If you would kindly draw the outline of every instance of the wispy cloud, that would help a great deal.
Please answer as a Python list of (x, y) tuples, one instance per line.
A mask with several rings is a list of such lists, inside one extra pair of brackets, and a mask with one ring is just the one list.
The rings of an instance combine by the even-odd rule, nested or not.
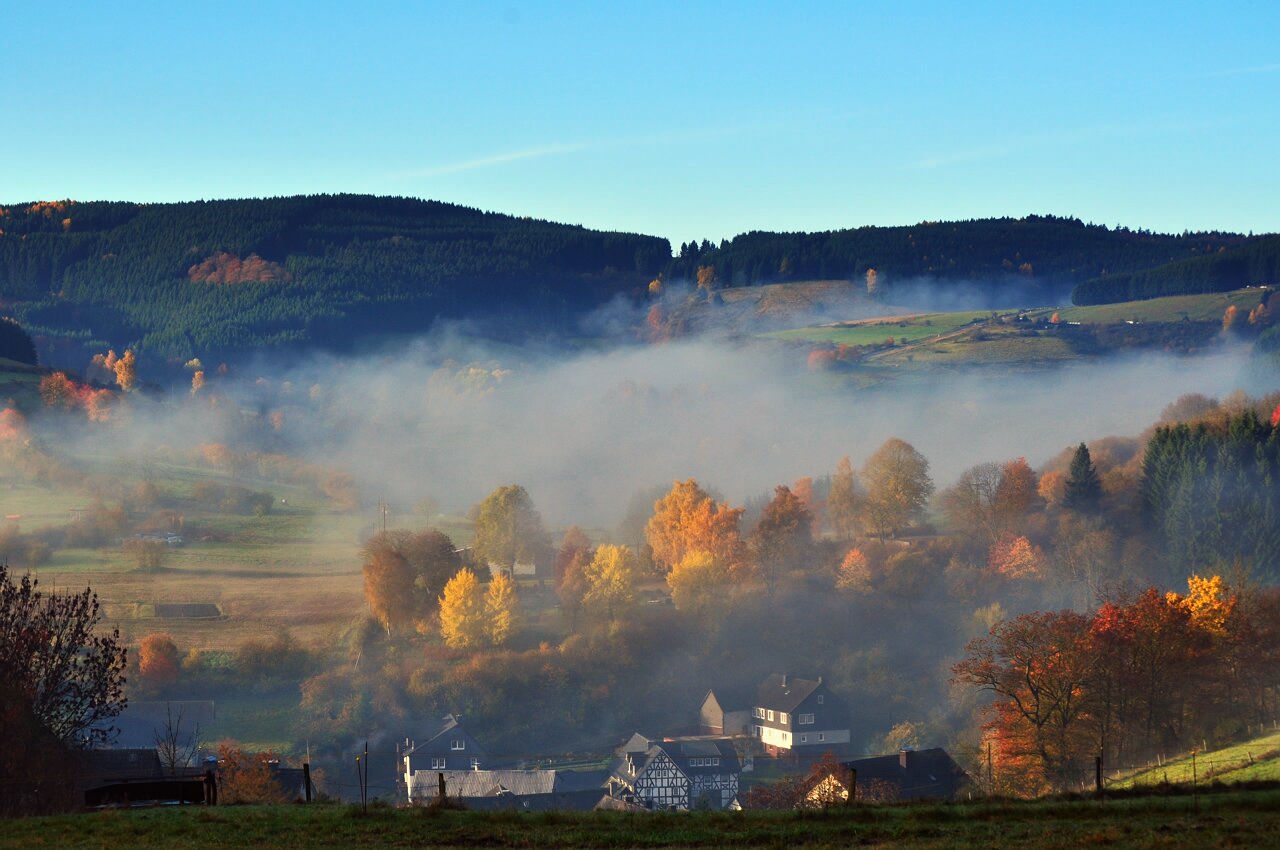
[(1258, 74), (1280, 72), (1280, 62), (1271, 64), (1220, 70), (1207, 72), (1201, 75), (1203, 77), (1219, 77)]
[(592, 146), (587, 143), (571, 143), (569, 144), (556, 144), (511, 151), (405, 172), (400, 176), (408, 178), (430, 178), (503, 165), (514, 162), (568, 154), (586, 150)]

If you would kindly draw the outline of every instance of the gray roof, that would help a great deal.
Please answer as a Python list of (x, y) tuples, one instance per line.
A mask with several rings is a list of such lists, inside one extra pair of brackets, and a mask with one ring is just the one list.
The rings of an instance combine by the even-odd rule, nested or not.
[(464, 798), (479, 797), (490, 797), (505, 793), (521, 796), (552, 793), (557, 790), (557, 770), (446, 770), (442, 771), (415, 771), (415, 787), (427, 792), (418, 796), (436, 796), (438, 773), (444, 773), (447, 796)]
[[(642, 773), (654, 759), (662, 753), (675, 762), (686, 775), (736, 773), (741, 771), (741, 763), (732, 742), (724, 738), (701, 737), (681, 738), (664, 741), (652, 741), (637, 733), (617, 751), (617, 757), (610, 762), (609, 772), (629, 782), (635, 777), (627, 770), (627, 756), (633, 757), (636, 763), (636, 775)], [(717, 758), (719, 763), (714, 765), (691, 763), (695, 759)], [(636, 748), (642, 743), (649, 745), (641, 749)]]
[(943, 748), (934, 748), (925, 750), (905, 752), (906, 768), (902, 766), (904, 753), (867, 758), (841, 763), (844, 769), (856, 768), (859, 786), (865, 782), (882, 781), (894, 785), (902, 799), (933, 798), (949, 798), (958, 793), (964, 782), (968, 780), (968, 775)]
[(786, 712), (791, 712), (814, 692), (822, 684), (821, 680), (808, 680), (782, 674), (772, 674), (758, 687), (755, 705)]
[(401, 754), (403, 756), (411, 756), (419, 750), (423, 750), (430, 753), (438, 750), (430, 745), (448, 733), (458, 728), (476, 743), (476, 749), (469, 751), (467, 755), (485, 755), (483, 747), (461, 727), (460, 718), (451, 713), (443, 717), (422, 742), (412, 747)]
[(81, 752), (82, 766), (81, 774), (84, 778), (99, 781), (158, 777), (163, 775), (162, 765), (155, 747), (147, 748), (115, 749), (92, 749)]

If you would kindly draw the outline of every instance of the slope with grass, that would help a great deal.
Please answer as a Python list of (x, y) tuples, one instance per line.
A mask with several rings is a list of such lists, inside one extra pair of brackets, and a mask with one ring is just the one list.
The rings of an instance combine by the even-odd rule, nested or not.
[(1116, 779), (1107, 787), (1119, 789), (1150, 786), (1165, 783), (1180, 785), (1211, 782), (1234, 783), (1280, 780), (1280, 731), (1273, 730), (1269, 733), (1240, 743), (1195, 753), (1174, 758)]

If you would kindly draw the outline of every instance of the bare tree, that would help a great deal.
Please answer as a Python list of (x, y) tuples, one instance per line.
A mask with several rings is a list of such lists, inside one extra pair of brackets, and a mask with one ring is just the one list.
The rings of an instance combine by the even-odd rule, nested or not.
[(198, 754), (200, 746), (198, 723), (194, 723), (189, 731), (184, 731), (185, 710), (179, 706), (175, 717), (172, 704), (166, 701), (166, 719), (164, 725), (155, 729), (155, 743), (159, 759), (163, 767), (172, 775), (176, 774), (179, 767), (185, 767), (191, 764)]

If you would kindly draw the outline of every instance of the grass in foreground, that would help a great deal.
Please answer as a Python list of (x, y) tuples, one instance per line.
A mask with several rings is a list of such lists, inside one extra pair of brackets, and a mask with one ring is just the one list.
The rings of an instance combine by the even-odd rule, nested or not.
[(0, 829), (0, 848), (203, 847), (213, 848), (482, 847), (701, 847), (776, 848), (869, 845), (896, 848), (1067, 848), (1101, 845), (1118, 848), (1201, 848), (1225, 846), (1263, 847), (1280, 845), (1280, 789), (1246, 792), (1221, 792), (1199, 796), (1149, 797), (1092, 801), (858, 807), (811, 813), (779, 812), (666, 814), (580, 813), (493, 813), (376, 809), (363, 816), (354, 806), (223, 807), (211, 810), (195, 807), (119, 811), (10, 821)]

